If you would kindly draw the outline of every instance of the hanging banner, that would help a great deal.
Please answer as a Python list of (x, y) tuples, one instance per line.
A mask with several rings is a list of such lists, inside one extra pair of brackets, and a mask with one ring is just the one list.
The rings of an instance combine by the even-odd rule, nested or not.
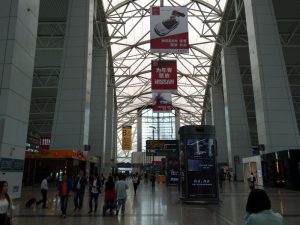
[(170, 92), (153, 92), (153, 103), (152, 108), (153, 112), (171, 112), (172, 110), (172, 97)]
[(131, 126), (127, 126), (122, 128), (122, 149), (125, 150), (132, 150), (132, 138), (131, 140), (132, 134), (132, 128)]
[(173, 7), (170, 6), (166, 7), (151, 7), (150, 26), (150, 46), (151, 52), (156, 53), (188, 53), (189, 51), (188, 32), (188, 28), (187, 7)]
[(152, 90), (168, 91), (175, 92), (177, 91), (177, 64), (176, 60), (167, 60), (163, 61), (157, 60), (152, 60), (151, 65), (151, 74), (152, 86), (151, 84)]

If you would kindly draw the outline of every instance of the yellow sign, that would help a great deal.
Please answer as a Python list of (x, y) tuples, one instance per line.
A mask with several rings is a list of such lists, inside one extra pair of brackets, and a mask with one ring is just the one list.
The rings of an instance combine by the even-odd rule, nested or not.
[(132, 128), (131, 126), (127, 126), (122, 128), (122, 149), (125, 150), (131, 150), (132, 148), (132, 142), (131, 138), (132, 134)]

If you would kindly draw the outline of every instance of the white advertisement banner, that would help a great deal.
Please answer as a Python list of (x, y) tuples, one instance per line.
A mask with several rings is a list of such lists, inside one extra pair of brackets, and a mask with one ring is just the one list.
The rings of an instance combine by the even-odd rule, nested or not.
[(187, 7), (173, 7), (170, 6), (166, 7), (151, 7), (150, 26), (150, 46), (151, 52), (156, 53), (188, 53), (189, 49), (188, 34), (188, 22)]

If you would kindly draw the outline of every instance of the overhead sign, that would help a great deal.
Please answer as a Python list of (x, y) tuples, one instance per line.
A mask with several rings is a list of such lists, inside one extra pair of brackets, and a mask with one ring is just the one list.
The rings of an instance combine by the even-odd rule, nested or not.
[(167, 155), (176, 153), (178, 148), (178, 141), (176, 140), (147, 140), (146, 143), (146, 155), (151, 156), (153, 155), (158, 156), (167, 156)]
[(127, 126), (122, 128), (122, 149), (125, 150), (132, 150), (132, 138), (131, 140), (132, 134), (132, 128), (131, 126)]
[(172, 110), (172, 98), (171, 93), (167, 92), (153, 92), (153, 103), (152, 108), (153, 112), (171, 112)]
[(176, 60), (167, 60), (163, 61), (159, 60), (152, 60), (151, 65), (151, 76), (152, 84), (151, 86), (152, 90), (168, 91), (172, 91), (176, 92), (177, 90), (177, 64)]
[(188, 34), (188, 20), (187, 7), (175, 7), (170, 6), (166, 7), (151, 7), (150, 26), (150, 46), (151, 52), (156, 53), (188, 53), (189, 49)]

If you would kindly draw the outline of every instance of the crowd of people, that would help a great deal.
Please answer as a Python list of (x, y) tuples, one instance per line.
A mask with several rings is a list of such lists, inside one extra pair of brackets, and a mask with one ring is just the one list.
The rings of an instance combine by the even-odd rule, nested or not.
[[(98, 199), (101, 192), (104, 191), (104, 198), (103, 215), (105, 215), (108, 211), (110, 215), (114, 215), (114, 210), (116, 215), (118, 215), (120, 210), (124, 215), (127, 196), (127, 191), (129, 188), (125, 174), (121, 174), (115, 177), (110, 176), (106, 179), (102, 173), (99, 177), (97, 173), (92, 174), (89, 179), (85, 176), (83, 171), (80, 171), (74, 180), (73, 180), (64, 173), (62, 180), (58, 182), (58, 196), (60, 197), (61, 217), (66, 217), (68, 202), (71, 193), (73, 192), (74, 208), (74, 212), (81, 211), (82, 209), (86, 185), (89, 187), (89, 214), (97, 212), (98, 204)], [(246, 206), (246, 215), (243, 221), (243, 225), (283, 225), (283, 218), (279, 213), (275, 213), (271, 208), (271, 202), (266, 192), (261, 189), (255, 189), (255, 177), (252, 172), (248, 179), (250, 190)], [(5, 181), (0, 181), (0, 225), (13, 225), (13, 203), (8, 193), (8, 183)], [(43, 203), (42, 207), (46, 209), (49, 176), (46, 176), (41, 183), (41, 190), (42, 198), (40, 201), (36, 201), (36, 207), (42, 203)], [(131, 175), (134, 193), (136, 195), (142, 177), (137, 173)], [(151, 184), (154, 189), (155, 186), (155, 174), (151, 174), (150, 177)], [(145, 183), (148, 183), (149, 174), (144, 175)]]
[[(74, 212), (79, 212), (82, 210), (85, 192), (88, 185), (89, 199), (89, 209), (88, 214), (96, 213), (98, 208), (98, 203), (99, 195), (104, 191), (104, 199), (103, 214), (104, 216), (108, 210), (110, 215), (113, 215), (115, 210), (117, 216), (120, 210), (123, 215), (125, 211), (125, 205), (127, 197), (127, 191), (129, 187), (127, 183), (125, 174), (120, 174), (114, 177), (111, 175), (106, 178), (102, 173), (100, 176), (97, 173), (91, 174), (89, 178), (86, 177), (83, 170), (80, 170), (77, 176), (73, 180), (65, 174), (63, 175), (61, 180), (57, 182), (58, 191), (58, 195), (60, 199), (60, 203), (61, 213), (62, 217), (66, 217), (69, 199), (72, 193), (74, 204)], [(41, 183), (41, 189), (42, 199), (36, 202), (36, 208), (43, 202), (42, 208), (47, 208), (46, 201), (47, 203), (47, 196), (48, 188), (49, 176), (46, 176)], [(135, 196), (140, 182), (141, 178), (137, 172), (131, 175), (133, 185)]]

